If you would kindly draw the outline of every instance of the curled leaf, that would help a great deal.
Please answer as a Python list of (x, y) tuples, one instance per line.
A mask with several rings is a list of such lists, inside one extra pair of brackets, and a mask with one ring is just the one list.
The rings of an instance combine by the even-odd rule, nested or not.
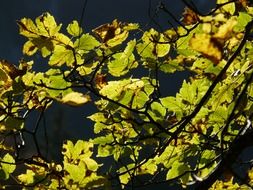
[(125, 23), (119, 22), (116, 18), (112, 23), (104, 24), (98, 27), (91, 31), (100, 39), (101, 43), (102, 42), (108, 47), (113, 47), (118, 45), (125, 41), (128, 36), (130, 30), (134, 30), (138, 28), (138, 26), (137, 24), (129, 23)]

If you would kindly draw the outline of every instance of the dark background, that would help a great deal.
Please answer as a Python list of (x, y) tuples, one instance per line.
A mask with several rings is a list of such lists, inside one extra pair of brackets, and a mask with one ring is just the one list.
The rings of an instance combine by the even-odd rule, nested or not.
[[(35, 19), (38, 16), (45, 12), (49, 12), (54, 16), (57, 23), (63, 23), (62, 30), (64, 32), (67, 25), (73, 20), (77, 20), (81, 22), (81, 26), (84, 28), (85, 32), (89, 32), (94, 28), (102, 24), (110, 22), (116, 18), (121, 21), (126, 22), (135, 22), (140, 23), (141, 27), (145, 29), (153, 27), (157, 27), (150, 18), (150, 13), (153, 15), (160, 1), (156, 0), (129, 0), (125, 1), (121, 0), (87, 0), (77, 0), (73, 1), (67, 0), (62, 0), (58, 1), (54, 0), (47, 1), (43, 0), (10, 0), (1, 2), (0, 15), (0, 59), (5, 59), (16, 65), (21, 58), (28, 60), (35, 58), (24, 57), (22, 53), (22, 47), (26, 39), (22, 36), (18, 34), (19, 30), (16, 21), (24, 17)], [(85, 106), (81, 108), (73, 108), (66, 106), (57, 105), (50, 109), (45, 118), (48, 131), (48, 137), (52, 136), (51, 141), (48, 143), (61, 145), (63, 139), (76, 139), (84, 137), (88, 138), (92, 133), (92, 124), (86, 117), (95, 111), (95, 108), (91, 106)], [(171, 95), (175, 93), (181, 84), (184, 74), (178, 74), (180, 75), (163, 76), (166, 80), (164, 90)], [(184, 5), (181, 1), (166, 0), (166, 4), (173, 14), (180, 18)], [(168, 27), (168, 15), (165, 15), (159, 12), (158, 16), (154, 17), (157, 21), (164, 29)], [(40, 54), (36, 54), (35, 61), (35, 69), (39, 70), (44, 67), (46, 67), (46, 60), (40, 58)], [(31, 121), (28, 123), (30, 128), (34, 127), (34, 122)], [(36, 118), (36, 114), (32, 117)], [(58, 152), (53, 150), (52, 152)]]
[[(63, 32), (67, 25), (73, 20), (81, 21), (81, 25), (87, 33), (94, 28), (102, 24), (110, 22), (116, 18), (121, 21), (128, 22), (135, 22), (140, 23), (142, 29), (147, 29), (153, 27), (158, 27), (152, 20), (149, 13), (153, 15), (160, 1), (156, 0), (88, 0), (85, 5), (85, 0), (77, 0), (73, 1), (67, 0), (10, 0), (6, 1), (1, 1), (0, 8), (0, 59), (5, 59), (15, 64), (22, 58), (31, 59), (22, 55), (22, 46), (26, 39), (18, 34), (18, 27), (15, 21), (25, 17), (33, 19), (45, 12), (50, 12), (55, 18), (57, 23), (63, 23), (62, 30)], [(80, 108), (74, 108), (62, 105), (54, 104), (47, 112), (39, 129), (37, 136), (40, 142), (41, 150), (48, 151), (48, 157), (56, 160), (60, 159), (59, 153), (63, 140), (70, 139), (74, 140), (82, 138), (87, 140), (92, 137), (92, 123), (86, 117), (97, 111), (91, 104)], [(163, 74), (161, 84), (164, 95), (172, 95), (176, 93), (187, 73), (179, 73), (174, 75), (168, 76)], [(180, 0), (167, 0), (163, 2), (172, 13), (179, 19), (182, 13), (184, 5)], [(155, 19), (164, 30), (169, 27), (168, 22), (169, 16), (159, 11)], [(199, 0), (194, 2), (203, 10), (208, 9), (214, 1)], [(26, 156), (33, 154), (31, 146), (33, 144), (29, 136), (25, 136), (26, 142), (30, 146), (26, 146), (24, 151)], [(47, 61), (42, 59), (37, 54), (35, 64), (38, 69), (43, 68)], [(28, 121), (28, 127), (32, 129), (34, 126), (34, 122), (38, 116), (38, 113), (34, 113)], [(44, 142), (48, 139), (47, 143)]]

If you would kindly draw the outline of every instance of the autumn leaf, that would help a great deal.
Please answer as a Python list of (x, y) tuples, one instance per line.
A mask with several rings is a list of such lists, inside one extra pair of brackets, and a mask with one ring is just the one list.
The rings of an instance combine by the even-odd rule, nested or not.
[(221, 50), (219, 42), (218, 42), (208, 34), (196, 34), (190, 39), (189, 44), (189, 46), (194, 50), (202, 54), (202, 56), (207, 58), (214, 62), (214, 64), (218, 64), (219, 62), (222, 58), (222, 50)]
[(92, 30), (93, 33), (99, 38), (101, 42), (105, 44), (105, 46), (112, 47), (113, 47), (120, 44), (124, 41), (125, 41), (128, 36), (130, 30), (134, 30), (138, 28), (138, 26), (137, 24), (129, 23), (124, 23), (120, 22), (116, 19), (111, 23), (104, 24)]
[(196, 12), (195, 12), (191, 9), (187, 7), (186, 7), (184, 11), (183, 16), (182, 22), (186, 25), (191, 25), (197, 23), (199, 20), (199, 18)]
[(91, 99), (91, 97), (89, 95), (77, 92), (73, 92), (69, 93), (63, 97), (61, 101), (63, 102), (61, 103), (67, 104), (73, 106), (80, 106), (90, 101)]

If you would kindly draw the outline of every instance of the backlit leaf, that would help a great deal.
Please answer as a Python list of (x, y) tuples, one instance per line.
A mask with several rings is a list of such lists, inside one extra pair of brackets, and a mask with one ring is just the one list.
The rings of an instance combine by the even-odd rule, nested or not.
[(75, 37), (80, 36), (81, 32), (82, 34), (82, 29), (79, 25), (79, 23), (75, 20), (73, 21), (69, 24), (67, 28), (67, 32), (71, 35)]
[(19, 175), (18, 178), (22, 183), (27, 185), (30, 184), (34, 183), (34, 179), (35, 173), (31, 170), (27, 170), (26, 173)]
[(76, 40), (74, 44), (75, 47), (80, 51), (84, 53), (86, 53), (91, 50), (93, 50), (101, 44), (92, 36), (88, 34), (84, 34), (79, 38), (81, 39)]
[(84, 104), (85, 104), (91, 100), (91, 97), (87, 94), (85, 94), (77, 92), (73, 92), (69, 93), (63, 97), (61, 101), (66, 104), (74, 106), (80, 106)]
[(73, 53), (73, 51), (68, 49), (66, 49), (66, 47), (58, 45), (54, 48), (54, 51), (52, 55), (49, 60), (49, 64), (53, 66), (62, 66), (64, 64), (68, 64), (66, 65), (72, 66), (75, 60)]
[(14, 171), (16, 168), (16, 166), (14, 158), (8, 153), (0, 160), (1, 161), (2, 161), (0, 165), (1, 166), (0, 169), (3, 170), (3, 171), (5, 175), (5, 179), (9, 179), (9, 175), (14, 172)]
[(239, 12), (239, 17), (238, 15), (237, 23), (234, 28), (234, 29), (236, 32), (240, 32), (244, 31), (245, 27), (248, 23), (249, 22), (252, 20), (252, 17), (248, 14), (244, 12)]
[(138, 26), (134, 24), (130, 23), (124, 23), (120, 22), (116, 19), (111, 23), (105, 24), (98, 27), (91, 31), (101, 40), (101, 42), (105, 44), (105, 46), (112, 47), (116, 46), (120, 44), (125, 41), (128, 36), (129, 32), (129, 30), (133, 30), (138, 28)]
[[(186, 184), (188, 181), (190, 177), (186, 172), (190, 170), (190, 166), (185, 163), (177, 161), (175, 161), (172, 166), (171, 169), (170, 168), (166, 176), (166, 178), (167, 180), (180, 177), (183, 183)], [(182, 174), (186, 174), (185, 175), (181, 176)]]
[(135, 68), (137, 67), (137, 63), (134, 58), (133, 52), (136, 42), (137, 41), (133, 40), (129, 42), (124, 52), (113, 55), (113, 59), (110, 63), (109, 61), (108, 67), (111, 74), (115, 76), (120, 76), (126, 74), (131, 68)]
[[(233, 2), (231, 2), (223, 6), (222, 7), (221, 9), (231, 14), (232, 16), (234, 14), (235, 10), (235, 3)], [(220, 4), (229, 2), (229, 0), (217, 0), (217, 4)]]
[(195, 34), (191, 39), (189, 43), (189, 46), (194, 50), (201, 53), (203, 56), (209, 59), (215, 63), (213, 64), (218, 64), (219, 62), (222, 58), (222, 51), (219, 46), (218, 42), (213, 39), (209, 34)]
[(138, 44), (137, 43), (137, 48), (138, 54), (144, 58), (150, 58), (163, 57), (168, 54), (168, 53), (170, 49), (170, 44), (166, 42), (165, 36), (163, 34), (159, 33), (153, 29), (148, 30), (150, 31), (144, 33), (142, 37), (142, 42)]
[(37, 45), (35, 45), (30, 41), (28, 41), (24, 44), (23, 49), (23, 54), (25, 54), (29, 56), (30, 56), (36, 53), (38, 49), (36, 46)]

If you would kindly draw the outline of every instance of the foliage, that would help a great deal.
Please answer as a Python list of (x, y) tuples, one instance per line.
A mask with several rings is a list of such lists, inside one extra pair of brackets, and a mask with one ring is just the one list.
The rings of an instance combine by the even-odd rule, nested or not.
[[(66, 27), (67, 34), (61, 32), (62, 24), (58, 24), (50, 13), (45, 13), (35, 19), (25, 18), (18, 21), (19, 33), (26, 38), (22, 53), (29, 58), (20, 61), (17, 67), (5, 60), (1, 60), (0, 71), (1, 96), (0, 107), (0, 131), (3, 138), (0, 143), (0, 179), (4, 181), (0, 188), (9, 188), (10, 175), (24, 189), (97, 189), (134, 188), (155, 183), (180, 184), (182, 188), (194, 187), (199, 190), (203, 187), (213, 189), (251, 189), (253, 181), (251, 168), (242, 178), (233, 166), (237, 163), (239, 156), (245, 148), (251, 146), (252, 130), (251, 124), (253, 115), (252, 57), (253, 47), (252, 42), (253, 8), (248, 0), (235, 1), (218, 0), (216, 6), (210, 13), (203, 14), (185, 0), (186, 7), (181, 24), (178, 20), (177, 26), (161, 31), (152, 28), (145, 31), (137, 23), (124, 23), (115, 19), (109, 24), (105, 24), (87, 33), (74, 21)], [(34, 112), (39, 112), (41, 118), (54, 101), (72, 106), (86, 106), (87, 102), (97, 106), (97, 112), (87, 117), (94, 122), (94, 138), (88, 140), (66, 141), (62, 147), (63, 161), (58, 163), (45, 157), (36, 144), (37, 154), (28, 159), (20, 157), (20, 151), (24, 144), (23, 135), (27, 133), (35, 136), (38, 126), (32, 131), (28, 130), (26, 120)], [(184, 80), (176, 96), (162, 96), (159, 75), (162, 71), (166, 76), (183, 71), (191, 73), (190, 77)], [(41, 55), (47, 64), (47, 71), (41, 72), (34, 70), (36, 63), (31, 59), (36, 55)], [(111, 158), (110, 171), (102, 172), (106, 164), (102, 165), (103, 158)], [(20, 140), (12, 146), (7, 143), (6, 137), (13, 135)], [(135, 31), (143, 33), (140, 39), (130, 35)], [(161, 4), (159, 9), (170, 14), (165, 5)], [(134, 74), (144, 69), (143, 76)], [(21, 164), (23, 169), (18, 168)]]

